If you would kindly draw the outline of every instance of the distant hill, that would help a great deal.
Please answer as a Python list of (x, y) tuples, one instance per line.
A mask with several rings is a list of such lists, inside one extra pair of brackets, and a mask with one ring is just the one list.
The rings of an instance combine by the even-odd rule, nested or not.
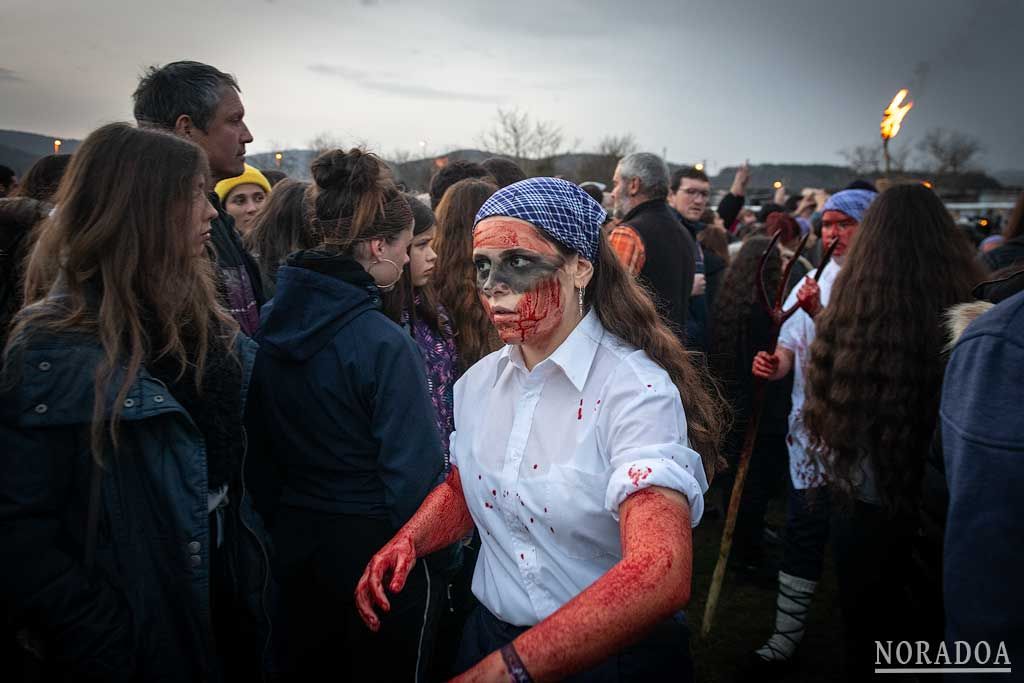
[(1005, 186), (1015, 188), (1020, 188), (1024, 189), (1024, 169), (1017, 169), (1013, 170), (1005, 170), (996, 172), (992, 174), (999, 182)]
[(49, 136), (10, 130), (0, 130), (0, 164), (10, 166), (21, 176), (38, 158), (53, 153), (53, 139), (60, 139), (62, 143), (60, 150), (61, 154), (69, 154), (74, 152), (82, 142), (79, 140), (54, 136)]
[[(859, 177), (846, 167), (826, 164), (762, 164), (753, 167), (748, 190), (748, 201), (763, 201), (770, 198), (774, 181), (782, 181), (791, 193), (806, 187), (821, 187), (831, 190), (843, 188)], [(592, 153), (565, 153), (546, 159), (523, 161), (524, 169), (530, 175), (556, 175), (577, 182), (598, 181), (610, 186), (617, 159)], [(14, 168), (21, 175), (40, 157), (53, 152), (53, 136), (0, 129), (0, 163)], [(437, 167), (447, 161), (464, 160), (479, 162), (495, 155), (476, 149), (458, 149), (435, 158), (389, 160), (398, 179), (413, 191), (426, 191)], [(1003, 187), (1024, 187), (1024, 170), (1007, 170), (990, 175), (974, 172), (951, 178), (934, 178), (924, 171), (906, 172), (906, 177), (936, 180), (940, 187), (959, 193)], [(317, 153), (308, 149), (283, 149), (280, 170), (297, 179), (310, 180), (310, 165)], [(728, 190), (737, 169), (733, 167), (725, 167), (711, 179), (713, 189), (720, 192)], [(278, 168), (274, 151), (248, 155), (247, 163), (262, 169)], [(61, 153), (71, 153), (81, 144), (80, 140), (59, 137), (62, 141)], [(865, 179), (874, 180), (879, 174), (869, 174)], [(670, 169), (679, 168), (678, 164), (669, 163)]]

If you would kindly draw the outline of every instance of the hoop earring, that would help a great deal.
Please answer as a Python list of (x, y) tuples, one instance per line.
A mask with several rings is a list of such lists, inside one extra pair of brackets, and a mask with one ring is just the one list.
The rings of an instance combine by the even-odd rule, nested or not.
[(370, 272), (374, 266), (378, 265), (383, 262), (386, 262), (396, 269), (397, 277), (390, 283), (386, 285), (377, 285), (378, 289), (385, 292), (391, 291), (398, 283), (401, 279), (403, 273), (402, 268), (397, 265), (399, 264), (389, 259), (376, 257), (366, 272)]
[(579, 308), (579, 314), (581, 320), (584, 316), (584, 304), (585, 286), (578, 290), (579, 294), (578, 298)]

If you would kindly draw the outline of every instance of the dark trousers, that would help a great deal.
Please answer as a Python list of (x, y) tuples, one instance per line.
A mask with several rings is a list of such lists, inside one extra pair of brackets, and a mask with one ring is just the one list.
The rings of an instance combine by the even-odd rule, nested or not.
[(785, 529), (781, 570), (787, 574), (809, 580), (816, 581), (820, 579), (823, 565), (825, 547), (828, 539), (830, 514), (829, 492), (826, 486), (809, 489), (791, 489), (789, 499)]
[[(913, 524), (892, 518), (879, 506), (857, 501), (852, 506), (837, 509), (832, 521), (834, 554), (844, 629), (844, 667), (848, 681), (871, 680), (875, 664), (875, 641), (925, 640), (931, 642), (931, 651), (935, 652), (942, 637), (941, 595), (925, 595), (920, 592), (921, 586), (928, 586), (912, 558), (914, 540)], [(890, 680), (893, 676), (881, 675), (880, 679)]]
[[(573, 683), (619, 683), (669, 680), (687, 683), (694, 681), (693, 663), (689, 647), (689, 630), (684, 612), (678, 612), (667, 620), (657, 625), (654, 630), (642, 640), (611, 656), (590, 670), (576, 674), (565, 679)], [(486, 656), (510, 642), (528, 629), (501, 621), (480, 604), (467, 620), (458, 656), (456, 670), (462, 672), (472, 667)]]
[(349, 516), (328, 517), (282, 509), (273, 534), (280, 553), (279, 574), (284, 615), (283, 622), (287, 672), (295, 680), (319, 680), (327, 673), (333, 680), (354, 681), (426, 681), (445, 583), (424, 559), (416, 562), (401, 593), (389, 594), (390, 612), (380, 613), (381, 627), (377, 633), (371, 632), (359, 617), (354, 605), (354, 589), (369, 560), (393, 536), (394, 530), (385, 521)]
[[(748, 470), (735, 527), (733, 551), (737, 561), (743, 564), (756, 564), (762, 561), (764, 553), (763, 546), (764, 519), (770, 500), (787, 489), (785, 479), (788, 475), (788, 452), (784, 434), (775, 435), (759, 433), (756, 439)], [(730, 477), (726, 483), (730, 492), (735, 477)]]
[(436, 637), (431, 669), (427, 680), (434, 681), (447, 681), (456, 675), (455, 665), (462, 634), (467, 620), (479, 603), (472, 593), (471, 586), (480, 546), (478, 534), (474, 531), (472, 542), (467, 545), (460, 545), (458, 562), (447, 567), (448, 571), (444, 572), (445, 590), (441, 598), (441, 611)]

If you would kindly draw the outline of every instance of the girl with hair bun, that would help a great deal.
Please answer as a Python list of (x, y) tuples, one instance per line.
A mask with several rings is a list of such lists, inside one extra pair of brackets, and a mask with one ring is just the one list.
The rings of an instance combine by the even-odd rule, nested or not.
[(276, 567), (282, 590), (287, 670), (312, 679), (329, 670), (341, 680), (416, 680), (428, 667), (434, 618), (443, 585), (426, 562), (410, 573), (408, 589), (382, 620), (380, 632), (372, 635), (360, 624), (352, 598), (359, 575), (372, 554), (408, 521), (442, 473), (443, 456), (422, 358), (412, 337), (386, 316), (381, 307), (381, 292), (392, 290), (400, 282), (413, 236), (414, 214), (378, 157), (358, 149), (323, 152), (312, 164), (310, 232), (318, 246), (293, 253), (277, 272), (276, 291), (256, 339), (260, 346), (250, 398), (250, 446), (265, 449), (255, 458), (266, 468), (256, 500), (268, 519), (277, 550)]
[(480, 603), (466, 624), (457, 663), (458, 680), (558, 680), (580, 673), (578, 680), (657, 681), (669, 670), (679, 680), (693, 680), (683, 608), (689, 600), (692, 558), (691, 528), (701, 519), (704, 494), (717, 462), (725, 409), (703, 373), (657, 314), (653, 303), (621, 266), (601, 232), (605, 211), (577, 185), (554, 178), (533, 178), (502, 188), (483, 204), (475, 219), (473, 251), (478, 297), (506, 346), (475, 363), (456, 384), (451, 474), (367, 566), (357, 588), (357, 608), (370, 630), (380, 630), (425, 556), (478, 529), (482, 543), (472, 588)]

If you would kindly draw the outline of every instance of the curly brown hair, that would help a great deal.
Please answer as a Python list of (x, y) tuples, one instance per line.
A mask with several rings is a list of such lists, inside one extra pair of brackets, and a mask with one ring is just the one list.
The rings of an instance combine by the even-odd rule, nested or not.
[(499, 189), (492, 183), (477, 179), (464, 179), (451, 186), (446, 192), (436, 211), (437, 226), (434, 250), (437, 254), (434, 283), (438, 299), (447, 311), (455, 334), (454, 338), (463, 371), (502, 344), (478, 298), (475, 270), (472, 259), (473, 245), (473, 227), (476, 214), (484, 202)]
[(872, 471), (883, 506), (892, 514), (911, 514), (916, 506), (925, 459), (936, 423), (944, 363), (943, 313), (948, 307), (971, 299), (971, 290), (984, 276), (974, 258), (973, 250), (937, 196), (921, 185), (899, 185), (881, 194), (865, 214), (844, 266), (836, 279), (829, 304), (816, 320), (817, 334), (810, 350), (803, 420), (815, 447), (815, 458), (828, 474), (834, 487), (849, 501), (862, 480), (864, 459)]
[[(751, 305), (758, 302), (756, 281), (760, 259), (773, 240), (759, 235), (747, 240), (727, 271), (720, 291), (715, 300), (713, 312), (714, 325), (709, 357), (709, 362), (718, 379), (728, 382), (735, 381), (741, 371), (750, 372), (749, 368), (737, 368), (737, 349), (744, 348), (748, 345)], [(782, 268), (780, 251), (776, 248), (767, 258), (765, 270), (765, 291), (775, 294), (781, 277)]]

